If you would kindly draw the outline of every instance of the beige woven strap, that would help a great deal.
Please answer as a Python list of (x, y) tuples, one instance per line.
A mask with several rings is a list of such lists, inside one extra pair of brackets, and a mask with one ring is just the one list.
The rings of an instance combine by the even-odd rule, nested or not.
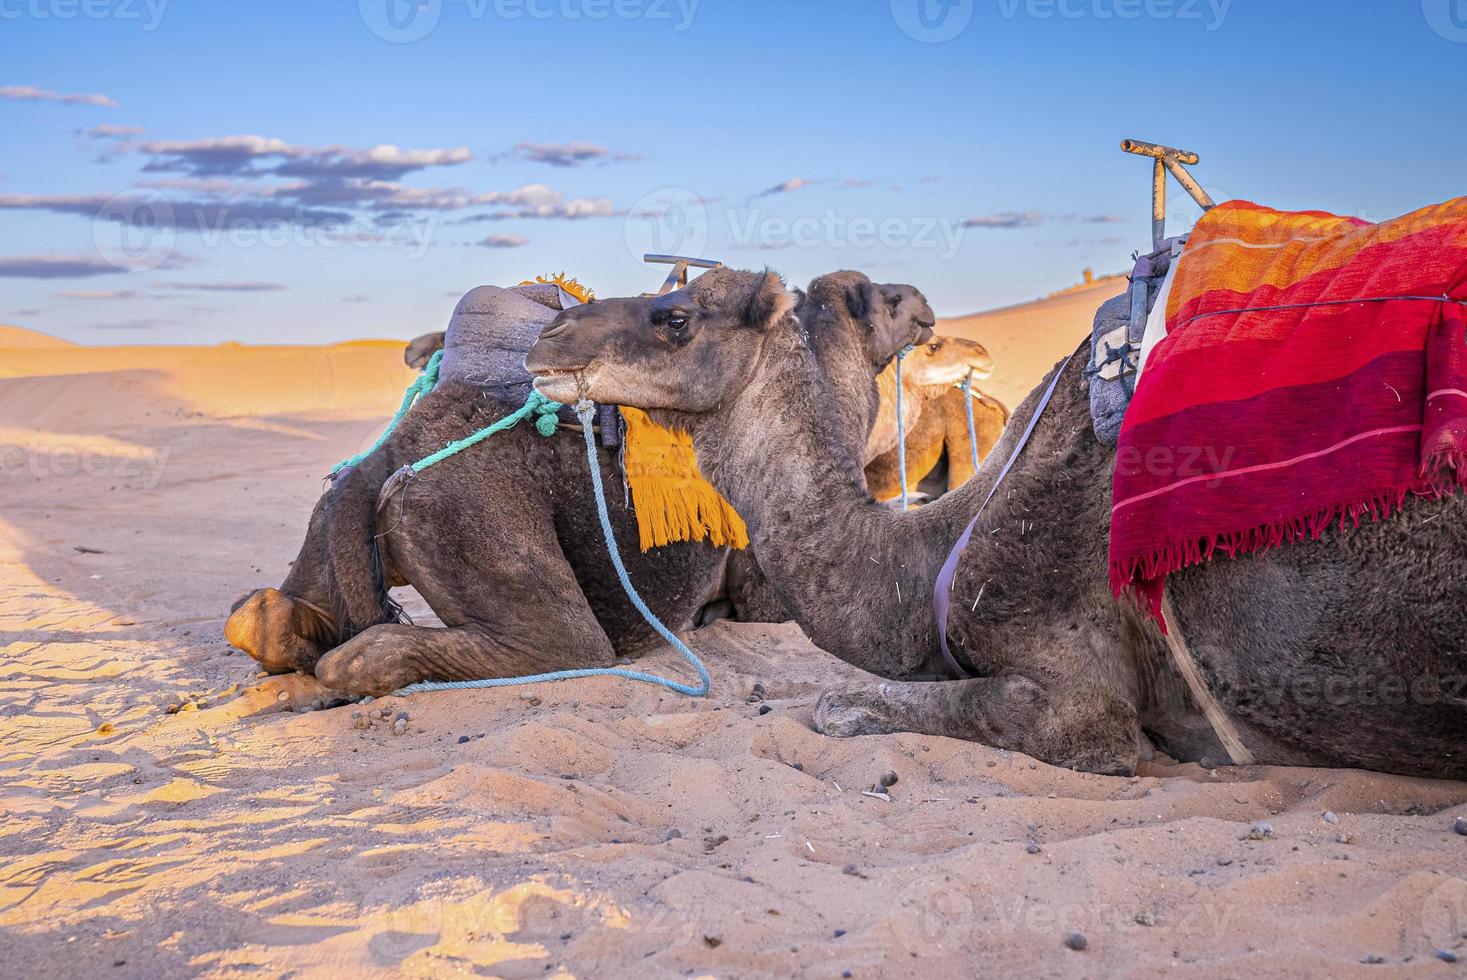
[(1180, 623), (1169, 595), (1163, 596), (1162, 610), (1167, 645), (1177, 666), (1195, 699), (1201, 707), (1206, 718), (1235, 765), (1253, 765), (1256, 759), (1243, 743), (1235, 726), (1208, 689), (1181, 632)]

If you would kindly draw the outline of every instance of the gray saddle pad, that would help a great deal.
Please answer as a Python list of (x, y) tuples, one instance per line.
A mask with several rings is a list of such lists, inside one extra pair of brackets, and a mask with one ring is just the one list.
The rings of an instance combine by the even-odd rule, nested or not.
[(482, 387), (528, 387), (532, 378), (524, 368), (524, 358), (539, 336), (561, 309), (558, 287), (553, 285), (506, 288), (486, 285), (469, 290), (458, 302), (445, 332), (443, 357), (440, 366), (440, 381), (460, 381)]
[[(543, 331), (562, 310), (580, 303), (554, 283), (528, 285), (505, 288), (489, 285), (473, 288), (459, 300), (445, 332), (443, 354), (439, 369), (439, 384), (455, 380), (485, 389), (504, 404), (521, 405), (532, 387), (532, 376), (524, 367), (525, 356)], [(602, 406), (601, 420), (604, 445), (618, 445), (618, 434), (614, 407)], [(568, 405), (559, 410), (559, 418), (568, 424), (578, 422), (572, 407)]]

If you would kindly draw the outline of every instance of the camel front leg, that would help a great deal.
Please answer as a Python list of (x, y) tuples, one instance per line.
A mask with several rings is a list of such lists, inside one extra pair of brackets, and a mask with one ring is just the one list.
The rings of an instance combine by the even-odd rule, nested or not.
[(890, 682), (866, 689), (825, 692), (817, 704), (814, 716), (816, 730), (835, 737), (906, 732), (961, 738), (1012, 751), (1020, 751), (1051, 764), (1089, 772), (1130, 775), (1139, 759), (1140, 731), (1135, 706), (1105, 691), (1080, 689), (1048, 690), (1024, 676), (1004, 675), (959, 681), (927, 682)]
[(598, 642), (571, 642), (571, 638), (585, 631), (568, 628), (562, 631), (544, 630), (543, 619), (534, 631), (517, 636), (501, 634), (481, 625), (434, 628), (385, 623), (371, 628), (324, 656), (315, 666), (315, 677), (327, 688), (361, 696), (383, 696), (419, 681), (462, 681), (521, 676), (575, 668), (612, 666), (616, 659), (610, 640), (601, 632)]

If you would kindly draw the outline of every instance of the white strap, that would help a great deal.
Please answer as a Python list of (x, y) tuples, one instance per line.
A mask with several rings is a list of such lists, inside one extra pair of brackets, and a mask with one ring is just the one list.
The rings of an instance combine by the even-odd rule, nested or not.
[(1182, 635), (1175, 609), (1169, 595), (1163, 595), (1162, 611), (1167, 645), (1177, 666), (1195, 699), (1201, 707), (1206, 718), (1235, 765), (1253, 765), (1256, 759), (1243, 743), (1236, 728), (1208, 689)]

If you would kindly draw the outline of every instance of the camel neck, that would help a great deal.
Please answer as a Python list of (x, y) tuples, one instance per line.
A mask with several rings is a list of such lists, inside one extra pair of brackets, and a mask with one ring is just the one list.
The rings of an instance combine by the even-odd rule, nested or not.
[(861, 472), (820, 362), (795, 330), (767, 337), (761, 369), (725, 412), (703, 417), (691, 428), (701, 470), (745, 518), (763, 571), (814, 643), (851, 664), (888, 676), (902, 676), (932, 670), (937, 648), (931, 604), (932, 588), (946, 550), (962, 527), (963, 509), (937, 506), (903, 514), (876, 503), (865, 490)]

